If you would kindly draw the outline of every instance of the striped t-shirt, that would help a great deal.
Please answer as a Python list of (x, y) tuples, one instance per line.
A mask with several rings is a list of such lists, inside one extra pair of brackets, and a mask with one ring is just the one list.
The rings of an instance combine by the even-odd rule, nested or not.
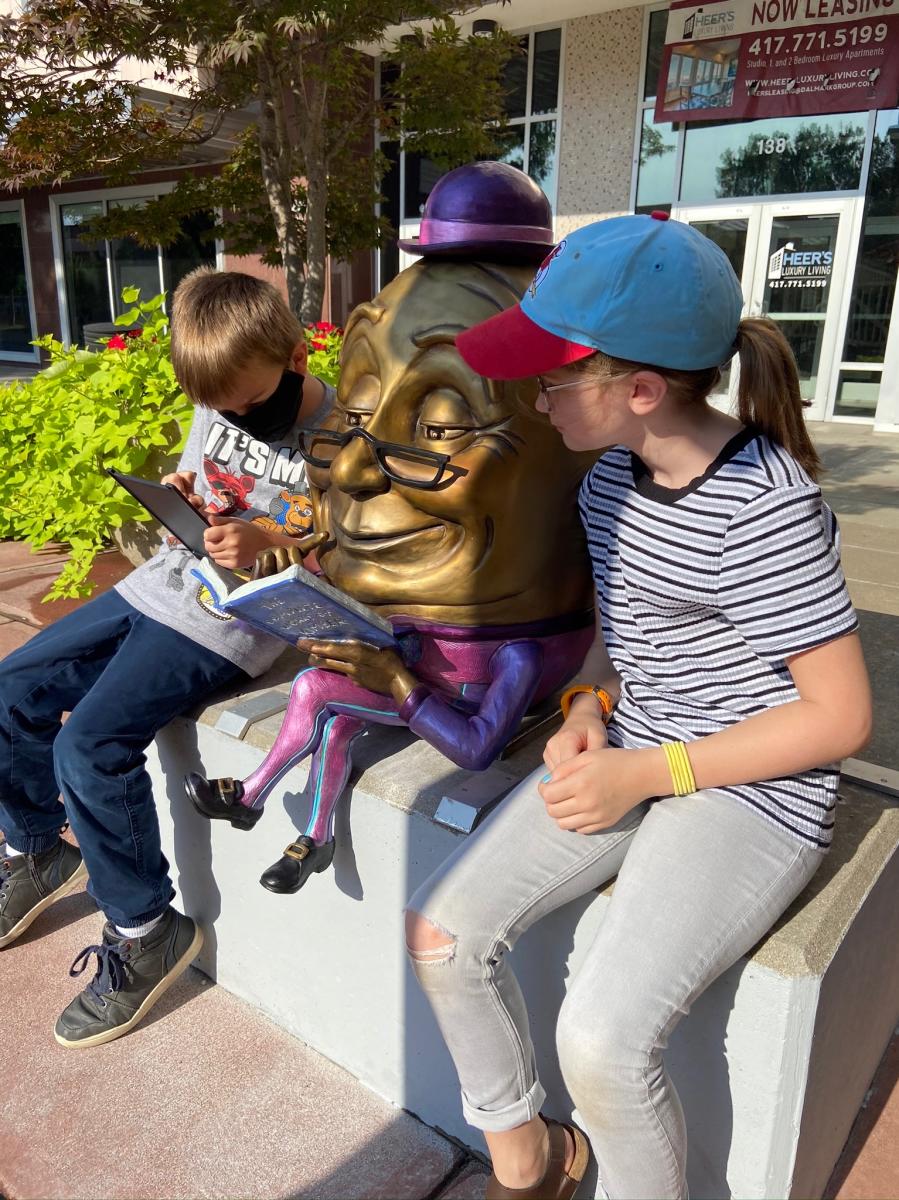
[[(784, 659), (855, 630), (857, 623), (839, 561), (837, 524), (818, 487), (782, 447), (746, 428), (731, 439), (705, 473), (680, 490), (656, 485), (639, 457), (620, 445), (606, 452), (583, 481), (580, 496), (581, 515), (586, 530), (607, 649), (621, 680), (621, 697), (609, 726), (609, 744), (629, 749), (700, 738), (767, 709), (799, 699)], [(831, 842), (839, 771), (836, 765), (748, 785), (720, 788), (803, 841), (822, 848)]]

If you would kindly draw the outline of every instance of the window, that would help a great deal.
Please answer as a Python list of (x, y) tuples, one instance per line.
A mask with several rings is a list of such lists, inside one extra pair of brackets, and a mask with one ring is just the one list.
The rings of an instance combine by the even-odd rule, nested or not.
[(740, 122), (719, 122), (688, 125), (684, 135), (683, 166), (680, 200), (691, 204), (716, 199), (858, 190), (867, 128), (867, 113), (844, 113), (831, 115), (770, 118)]
[[(502, 149), (496, 159), (526, 171), (544, 190), (554, 209), (556, 200), (558, 121), (559, 116), (562, 31), (559, 27), (532, 31), (520, 37), (521, 54), (513, 57), (507, 65), (505, 73), (506, 111), (509, 124), (502, 137)], [(444, 172), (426, 157), (400, 151), (395, 143), (385, 143), (380, 147), (391, 161), (391, 171), (382, 183), (382, 191), (386, 198), (381, 210), (396, 228), (419, 220), (432, 188)], [(398, 271), (398, 259), (395, 250), (387, 246), (379, 252), (380, 286), (384, 286)]]
[[(526, 171), (545, 191), (551, 203), (555, 204), (556, 178), (556, 135), (558, 118), (561, 48), (561, 28), (530, 32), (520, 38), (521, 54), (513, 57), (505, 69), (506, 111), (509, 124), (501, 140), (504, 148), (496, 159)], [(420, 217), (431, 189), (444, 172), (428, 159), (416, 154), (405, 154), (402, 220), (415, 221)]]
[(29, 344), (35, 335), (32, 326), (28, 289), (24, 237), (20, 208), (18, 202), (11, 208), (0, 208), (0, 353), (33, 358), (35, 349)]
[(835, 412), (840, 415), (874, 417), (877, 407), (899, 262), (899, 108), (878, 113), (876, 120), (863, 224), (856, 265), (837, 390)]
[(210, 213), (198, 214), (182, 222), (182, 234), (171, 247), (143, 248), (130, 238), (94, 241), (85, 236), (93, 220), (115, 207), (131, 207), (146, 204), (152, 195), (123, 198), (102, 198), (59, 204), (60, 244), (65, 285), (65, 307), (68, 317), (68, 331), (72, 343), (84, 343), (84, 325), (111, 322), (123, 309), (121, 290), (128, 285), (140, 287), (144, 300), (163, 291), (171, 292), (183, 276), (199, 265), (216, 265), (215, 243), (211, 236), (214, 219)]
[(639, 146), (634, 207), (636, 212), (647, 212), (658, 209), (670, 210), (676, 196), (676, 169), (679, 125), (669, 123), (655, 124), (654, 112), (668, 17), (668, 8), (651, 10), (648, 15), (647, 42), (639, 136)]

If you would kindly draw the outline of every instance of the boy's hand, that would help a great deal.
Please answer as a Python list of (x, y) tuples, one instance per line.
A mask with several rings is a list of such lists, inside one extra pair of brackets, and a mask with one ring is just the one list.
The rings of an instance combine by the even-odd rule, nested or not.
[(212, 512), (209, 517), (212, 526), (204, 532), (204, 542), (206, 553), (217, 565), (233, 570), (251, 566), (259, 552), (272, 546), (272, 540), (266, 530), (254, 522), (237, 518), (225, 517)]
[(613, 827), (632, 809), (649, 797), (670, 794), (671, 785), (664, 754), (661, 748), (634, 750), (605, 748), (584, 752), (554, 768), (550, 781), (537, 785), (548, 813), (561, 829), (586, 834), (592, 834)]
[(191, 471), (187, 472), (175, 472), (162, 477), (161, 482), (165, 485), (172, 485), (196, 508), (201, 509), (205, 508), (203, 498), (195, 492), (196, 472)]
[(547, 742), (543, 757), (546, 764), (550, 770), (586, 751), (598, 750), (607, 747), (607, 734), (598, 703), (591, 696), (576, 697), (567, 718), (560, 729)]

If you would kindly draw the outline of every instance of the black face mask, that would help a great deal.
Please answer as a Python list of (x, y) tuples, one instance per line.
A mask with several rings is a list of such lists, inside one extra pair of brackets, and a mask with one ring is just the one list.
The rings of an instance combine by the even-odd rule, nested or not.
[(254, 439), (270, 443), (282, 440), (295, 427), (302, 400), (303, 376), (291, 370), (285, 370), (275, 391), (263, 402), (255, 406), (242, 415), (227, 411), (222, 414), (233, 424)]

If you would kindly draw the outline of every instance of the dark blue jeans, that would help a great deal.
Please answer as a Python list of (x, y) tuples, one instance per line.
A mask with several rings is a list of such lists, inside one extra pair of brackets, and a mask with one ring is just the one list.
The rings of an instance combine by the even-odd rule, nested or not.
[(160, 842), (159, 828), (144, 750), (163, 726), (225, 684), (248, 677), (237, 665), (140, 613), (112, 590), (56, 622), (0, 662), (0, 825), (14, 849), (34, 854), (53, 846), (67, 818), (78, 840), (90, 877), (89, 890), (110, 920), (121, 925), (136, 925), (164, 912), (174, 894)]

